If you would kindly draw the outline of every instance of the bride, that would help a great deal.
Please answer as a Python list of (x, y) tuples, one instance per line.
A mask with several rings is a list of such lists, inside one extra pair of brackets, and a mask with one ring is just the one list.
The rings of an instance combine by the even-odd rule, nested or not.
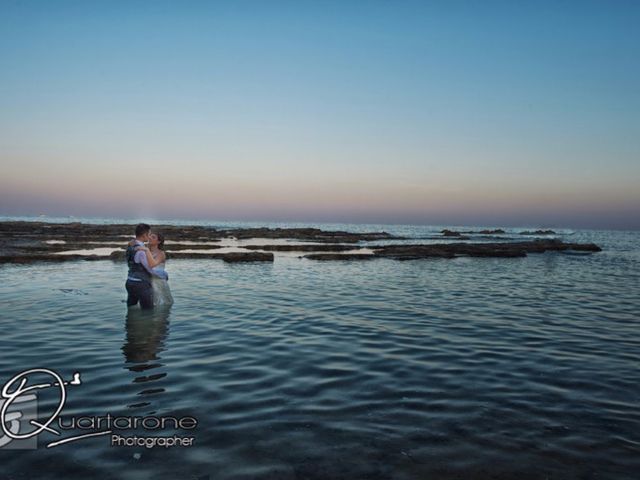
[(164, 243), (165, 239), (162, 233), (157, 232), (149, 234), (148, 247), (139, 246), (136, 250), (144, 250), (146, 254), (148, 265), (158, 275), (152, 275), (153, 302), (154, 306), (163, 305), (169, 305), (173, 304), (173, 300), (165, 272), (166, 256), (164, 249)]

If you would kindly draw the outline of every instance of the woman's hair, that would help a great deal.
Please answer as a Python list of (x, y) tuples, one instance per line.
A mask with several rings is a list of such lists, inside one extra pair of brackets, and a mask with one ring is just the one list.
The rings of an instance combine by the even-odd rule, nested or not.
[(165, 238), (163, 234), (159, 232), (153, 232), (156, 234), (158, 241), (158, 247), (160, 250), (164, 250), (164, 244)]

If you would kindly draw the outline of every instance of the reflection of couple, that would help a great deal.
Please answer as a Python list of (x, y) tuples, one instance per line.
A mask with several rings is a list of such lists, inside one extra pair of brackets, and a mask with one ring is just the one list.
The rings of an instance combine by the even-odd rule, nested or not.
[(127, 308), (125, 327), (125, 339), (122, 349), (125, 359), (125, 366), (132, 374), (131, 381), (133, 390), (124, 397), (127, 402), (127, 408), (152, 408), (153, 402), (158, 400), (157, 394), (165, 391), (165, 378), (169, 374), (162, 356), (166, 346), (166, 341), (169, 330), (168, 326), (171, 306), (159, 306), (155, 308), (143, 310), (136, 308)]
[[(135, 239), (130, 242), (125, 253), (128, 266), (128, 276), (125, 286), (128, 293), (127, 304), (130, 307), (140, 303), (141, 308), (148, 309), (160, 305), (171, 305), (173, 301), (168, 283), (168, 275), (165, 270), (166, 256), (163, 250), (164, 244), (164, 236), (157, 232), (151, 233), (151, 227), (146, 224), (138, 224), (135, 230)], [(148, 242), (148, 247), (143, 243)]]

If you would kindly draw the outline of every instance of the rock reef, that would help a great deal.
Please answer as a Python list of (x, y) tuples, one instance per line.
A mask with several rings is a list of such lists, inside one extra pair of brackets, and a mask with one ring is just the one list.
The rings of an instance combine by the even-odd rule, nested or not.
[[(164, 246), (169, 251), (168, 258), (211, 259), (221, 259), (227, 262), (273, 261), (273, 254), (265, 251), (340, 251), (358, 248), (357, 242), (384, 240), (397, 240), (405, 238), (384, 232), (362, 232), (331, 231), (314, 228), (218, 228), (209, 226), (153, 224), (153, 230), (162, 232), (171, 243)], [(56, 223), (17, 221), (0, 222), (0, 263), (61, 262), (79, 260), (123, 260), (126, 241), (131, 238), (135, 225), (129, 224), (114, 224)], [(274, 245), (242, 245), (243, 252), (206, 252), (222, 248), (219, 243), (229, 239), (236, 241), (253, 239), (292, 240), (306, 243), (299, 245), (280, 244)], [(90, 252), (94, 248), (120, 249), (112, 253), (95, 254)], [(88, 253), (67, 254), (67, 252), (83, 251)], [(191, 250), (203, 250), (196, 253)]]
[[(464, 235), (503, 235), (507, 233), (504, 229), (485, 229), (477, 231), (455, 231), (447, 229), (443, 229), (440, 233), (441, 233), (443, 237), (454, 237), (462, 239), (469, 239)], [(552, 235), (558, 233), (554, 231), (549, 229), (540, 229), (533, 231), (522, 231), (517, 234), (521, 235)]]
[[(501, 229), (461, 232), (444, 229), (439, 237), (424, 237), (459, 241), (447, 243), (419, 244), (406, 244), (407, 238), (383, 232), (366, 232), (326, 231), (314, 228), (217, 228), (208, 226), (180, 225), (153, 225), (154, 230), (163, 232), (169, 243), (165, 244), (168, 259), (218, 259), (229, 263), (250, 262), (274, 262), (274, 251), (280, 255), (300, 252), (300, 257), (315, 260), (369, 260), (377, 258), (404, 260), (431, 258), (453, 258), (461, 256), (480, 257), (523, 257), (530, 253), (553, 251), (580, 254), (601, 251), (599, 246), (592, 244), (566, 243), (558, 239), (546, 238), (527, 241), (497, 236), (495, 242), (485, 242), (493, 237), (482, 237), (483, 242), (461, 242), (470, 239), (466, 234), (499, 235), (505, 232)], [(123, 261), (125, 246), (134, 228), (132, 224), (116, 224), (108, 225), (73, 223), (17, 222), (0, 222), (0, 263), (62, 262), (84, 260), (104, 260)], [(545, 235), (555, 233), (550, 230), (538, 230), (521, 234)]]
[[(269, 228), (265, 227), (247, 228), (219, 228), (208, 226), (155, 224), (151, 226), (154, 230), (163, 232), (168, 239), (186, 241), (218, 241), (224, 238), (232, 237), (238, 239), (265, 238), (272, 239), (294, 239), (302, 241), (336, 243), (356, 243), (360, 241), (371, 241), (404, 238), (384, 232), (368, 232), (360, 233), (341, 231), (328, 231), (315, 228)], [(123, 238), (131, 237), (135, 225), (129, 224), (89, 224), (77, 222), (69, 223), (57, 223), (14, 221), (0, 222), (0, 249), (7, 239), (68, 241), (70, 243), (80, 243), (90, 241), (110, 241), (121, 242)]]
[(556, 234), (556, 232), (552, 230), (548, 229), (546, 230), (525, 231), (520, 232), (520, 235), (551, 235)]
[(390, 258), (398, 260), (408, 260), (430, 258), (453, 258), (462, 256), (477, 257), (501, 257), (505, 258), (526, 257), (528, 253), (542, 253), (548, 251), (600, 252), (602, 248), (592, 243), (583, 244), (571, 243), (565, 243), (559, 240), (539, 240), (527, 242), (492, 243), (460, 243), (417, 245), (390, 245), (377, 248), (373, 247), (374, 253), (369, 255), (361, 254), (352, 254), (346, 255), (318, 253), (304, 256), (304, 258), (316, 260), (354, 260), (376, 258)]
[(498, 234), (502, 234), (507, 233), (502, 229), (491, 229), (493, 230), (486, 229), (478, 231), (461, 231), (461, 232), (449, 230), (450, 229), (445, 229), (440, 232), (445, 236), (454, 236), (458, 237), (464, 234), (480, 234), (485, 235)]

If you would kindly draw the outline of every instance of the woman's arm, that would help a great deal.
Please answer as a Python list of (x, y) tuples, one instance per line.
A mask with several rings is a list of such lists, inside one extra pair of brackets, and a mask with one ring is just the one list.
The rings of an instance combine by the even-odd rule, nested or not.
[(138, 251), (142, 249), (145, 253), (147, 258), (147, 261), (149, 268), (153, 268), (159, 264), (162, 263), (162, 259), (163, 255), (158, 255), (158, 259), (156, 261), (152, 255), (150, 251), (147, 247), (143, 247), (141, 246), (135, 249)]

